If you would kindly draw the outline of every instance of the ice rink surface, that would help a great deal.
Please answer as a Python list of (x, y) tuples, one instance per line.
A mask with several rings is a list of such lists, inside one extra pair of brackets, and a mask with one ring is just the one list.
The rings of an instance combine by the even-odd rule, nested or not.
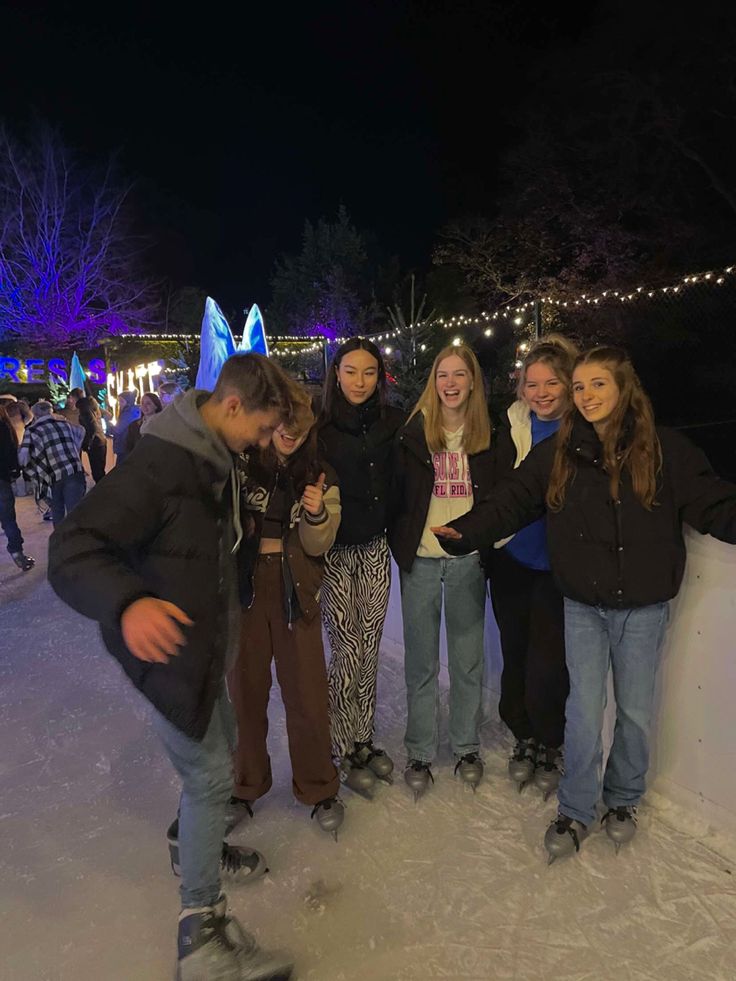
[[(401, 660), (386, 652), (379, 680), (378, 736), (400, 769), (394, 787), (381, 785), (372, 803), (345, 792), (346, 820), (336, 844), (292, 797), (282, 706), (276, 689), (272, 696), (270, 745), (275, 786), (233, 838), (265, 852), (272, 871), (257, 883), (228, 890), (231, 909), (264, 945), (291, 947), (297, 962), (296, 978), (318, 981), (378, 981), (444, 979), (476, 981), (734, 981), (736, 970), (736, 842), (726, 836), (705, 836), (691, 815), (656, 797), (641, 808), (639, 836), (617, 856), (604, 833), (593, 833), (576, 859), (546, 865), (541, 836), (556, 807), (529, 787), (519, 796), (505, 774), (510, 739), (493, 712), (482, 733), (487, 776), (475, 795), (454, 779), (446, 746), (435, 769), (436, 786), (416, 806), (401, 777), (404, 694)], [(19, 518), (38, 569), (24, 576), (0, 554), (0, 905), (1, 981), (171, 981), (175, 956), (177, 884), (169, 869), (164, 831), (176, 812), (177, 782), (149, 727), (147, 707), (103, 649), (95, 625), (71, 612), (54, 596), (44, 577), (47, 528), (26, 498), (19, 501)]]

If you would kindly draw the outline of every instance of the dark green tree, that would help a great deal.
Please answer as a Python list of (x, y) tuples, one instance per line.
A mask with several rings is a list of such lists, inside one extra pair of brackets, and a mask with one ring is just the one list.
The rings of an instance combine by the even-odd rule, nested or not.
[(273, 300), (266, 313), (269, 333), (303, 335), (323, 333), (332, 337), (369, 333), (380, 327), (380, 308), (375, 295), (375, 273), (370, 262), (364, 237), (354, 226), (345, 207), (340, 205), (335, 221), (320, 218), (315, 224), (305, 221), (301, 252), (296, 255), (284, 254), (277, 262), (272, 281)]

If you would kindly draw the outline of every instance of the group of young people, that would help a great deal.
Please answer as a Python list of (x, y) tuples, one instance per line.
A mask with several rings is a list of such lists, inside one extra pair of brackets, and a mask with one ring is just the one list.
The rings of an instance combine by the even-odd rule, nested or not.
[[(592, 825), (602, 790), (606, 829), (617, 844), (631, 837), (646, 775), (654, 677), (670, 599), (677, 593), (684, 569), (683, 523), (736, 543), (736, 488), (718, 479), (699, 450), (675, 432), (654, 427), (651, 406), (625, 353), (604, 347), (579, 355), (566, 340), (550, 336), (527, 355), (507, 423), (492, 435), (481, 370), (471, 348), (450, 346), (439, 352), (418, 403), (408, 415), (388, 405), (386, 372), (380, 350), (367, 339), (353, 338), (338, 349), (326, 380), (321, 411), (276, 365), (254, 353), (227, 360), (213, 392), (190, 390), (149, 423), (143, 440), (55, 531), (49, 547), (49, 578), (56, 592), (76, 610), (100, 622), (105, 644), (154, 707), (154, 725), (182, 782), (179, 812), (168, 833), (173, 868), (181, 875), (178, 978), (289, 978), (292, 968), (288, 954), (263, 951), (227, 912), (220, 874), (248, 880), (265, 870), (263, 855), (223, 840), (271, 787), (267, 712), (273, 659), (284, 704), (294, 793), (323, 829), (336, 835), (344, 817), (340, 784), (370, 797), (376, 780), (390, 781), (394, 763), (374, 741), (378, 651), (388, 604), (392, 553), (399, 569), (404, 627), (407, 704), (405, 780), (417, 798), (431, 786), (438, 748), (440, 620), (444, 605), (449, 669), (449, 739), (456, 774), (475, 789), (484, 774), (480, 740), (486, 584), (489, 577), (504, 659), (500, 713), (517, 741), (508, 770), (520, 786), (533, 779), (546, 795), (558, 789), (559, 811), (544, 840), (551, 858), (575, 851)], [(612, 664), (618, 713), (613, 744), (601, 785), (601, 736), (608, 666)], [(326, 669), (320, 621), (330, 641)]]

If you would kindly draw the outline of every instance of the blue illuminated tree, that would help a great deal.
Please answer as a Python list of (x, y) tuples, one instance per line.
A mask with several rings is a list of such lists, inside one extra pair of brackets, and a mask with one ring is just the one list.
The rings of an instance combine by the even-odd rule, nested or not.
[(160, 318), (159, 292), (139, 271), (145, 243), (131, 231), (126, 208), (130, 188), (119, 183), (112, 161), (100, 175), (84, 169), (64, 146), (57, 133), (42, 125), (27, 142), (14, 138), (5, 128), (0, 129), (0, 338), (21, 340), (40, 345), (90, 347), (109, 335), (156, 325)]

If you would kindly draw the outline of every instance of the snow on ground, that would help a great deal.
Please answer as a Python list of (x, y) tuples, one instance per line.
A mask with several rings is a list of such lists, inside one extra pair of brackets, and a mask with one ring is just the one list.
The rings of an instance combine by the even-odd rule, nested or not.
[[(467, 981), (662, 981), (731, 981), (736, 975), (736, 877), (725, 855), (736, 853), (731, 838), (717, 852), (693, 836), (693, 821), (660, 799), (641, 809), (640, 834), (617, 858), (604, 832), (591, 835), (577, 859), (546, 865), (541, 840), (555, 807), (529, 788), (520, 796), (506, 778), (507, 737), (495, 714), (482, 730), (488, 775), (475, 796), (454, 779), (446, 748), (439, 761), (432, 793), (415, 805), (401, 777), (369, 802), (345, 792), (348, 813), (337, 844), (309, 820), (309, 810), (292, 800), (282, 705), (274, 691), (270, 741), (276, 785), (235, 838), (265, 852), (272, 872), (258, 883), (229, 890), (232, 909), (264, 945), (291, 947), (296, 957), (298, 978), (319, 981), (384, 981), (445, 978)], [(0, 553), (0, 912), (3, 940), (1, 981), (156, 981), (173, 977), (178, 884), (169, 871), (165, 831), (176, 810), (177, 782), (147, 723), (148, 709), (101, 646), (95, 625), (65, 608), (46, 584), (43, 559), (48, 531), (27, 499), (19, 502), (20, 519), (39, 568), (24, 576)], [(386, 652), (379, 677), (379, 734), (401, 769), (404, 692), (400, 660)]]

